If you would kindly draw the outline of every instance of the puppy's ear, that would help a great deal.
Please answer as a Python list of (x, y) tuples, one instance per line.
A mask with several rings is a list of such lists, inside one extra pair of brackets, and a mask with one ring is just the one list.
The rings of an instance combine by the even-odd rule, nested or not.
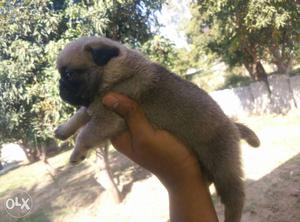
[(86, 46), (85, 49), (90, 52), (94, 61), (98, 66), (102, 66), (106, 65), (109, 61), (111, 59), (114, 57), (117, 57), (119, 54), (119, 50), (117, 47), (109, 46), (94, 47), (90, 46)]

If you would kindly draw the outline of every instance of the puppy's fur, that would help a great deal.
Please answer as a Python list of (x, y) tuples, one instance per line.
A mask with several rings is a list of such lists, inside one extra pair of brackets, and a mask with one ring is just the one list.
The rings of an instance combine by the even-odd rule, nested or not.
[(73, 117), (66, 123), (58, 127), (56, 134), (58, 138), (65, 139), (72, 135), (80, 128), (81, 129), (76, 139), (76, 144), (70, 160), (73, 164), (85, 158), (88, 149), (99, 146), (126, 129), (126, 124), (121, 117), (105, 108), (102, 104), (102, 96), (108, 91), (115, 91), (126, 95), (138, 102), (143, 109), (150, 122), (157, 127), (168, 131), (180, 139), (198, 154), (199, 163), (209, 181), (213, 182), (225, 206), (225, 222), (238, 222), (241, 218), (244, 199), (244, 191), (242, 178), (243, 174), (241, 167), (239, 142), (241, 137), (254, 147), (259, 146), (259, 140), (253, 131), (241, 124), (232, 122), (223, 112), (213, 99), (204, 91), (193, 84), (182, 79), (161, 66), (148, 60), (139, 53), (109, 39), (97, 37), (84, 37), (69, 43), (60, 54), (57, 61), (57, 68), (61, 74), (60, 87), (60, 94), (63, 100), (73, 105), (81, 107)]

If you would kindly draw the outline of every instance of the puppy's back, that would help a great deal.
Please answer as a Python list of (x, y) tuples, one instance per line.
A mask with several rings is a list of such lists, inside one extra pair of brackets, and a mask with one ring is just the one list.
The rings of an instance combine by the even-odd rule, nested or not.
[[(190, 134), (184, 136), (184, 139), (192, 139), (193, 137), (197, 138), (197, 141), (206, 142), (213, 137), (216, 129), (223, 125), (230, 124), (230, 121), (221, 109), (211, 97), (204, 91), (193, 84), (181, 78), (170, 72), (161, 66), (153, 63), (157, 72), (154, 74), (159, 76), (156, 82), (150, 90), (143, 94), (139, 101), (143, 107), (147, 115), (151, 122), (160, 127), (176, 134), (181, 137), (185, 134)], [(178, 132), (173, 132), (179, 129)]]

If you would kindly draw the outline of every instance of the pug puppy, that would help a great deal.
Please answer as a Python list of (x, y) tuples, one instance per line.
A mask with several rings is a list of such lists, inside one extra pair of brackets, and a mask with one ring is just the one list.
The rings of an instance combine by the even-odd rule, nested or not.
[(213, 99), (204, 91), (192, 83), (184, 80), (160, 65), (150, 61), (138, 52), (130, 49), (119, 43), (106, 38), (98, 37), (83, 37), (69, 43), (58, 56), (57, 67), (61, 75), (59, 86), (61, 98), (68, 103), (75, 106), (81, 107), (66, 123), (58, 127), (55, 133), (58, 138), (65, 139), (72, 135), (80, 128), (75, 147), (70, 159), (71, 163), (77, 163), (84, 159), (88, 150), (106, 143), (109, 139), (119, 134), (127, 129), (126, 124), (122, 118), (102, 105), (102, 96), (109, 91), (119, 92), (137, 101), (144, 111), (148, 119), (154, 126), (168, 131), (184, 142), (187, 146), (195, 151), (198, 157), (200, 167), (209, 181), (213, 182), (225, 208), (225, 222), (239, 222), (241, 218), (245, 194), (243, 185), (239, 142), (241, 138), (245, 139), (251, 146), (255, 147), (259, 146), (259, 140), (253, 131), (240, 123), (236, 123), (229, 119)]

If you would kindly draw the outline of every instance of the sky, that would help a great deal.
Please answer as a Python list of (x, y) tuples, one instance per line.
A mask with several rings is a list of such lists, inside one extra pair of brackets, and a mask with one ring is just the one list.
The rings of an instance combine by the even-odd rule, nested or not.
[(191, 16), (188, 6), (191, 0), (167, 0), (168, 5), (164, 5), (160, 13), (158, 13), (158, 18), (159, 22), (164, 26), (160, 29), (160, 34), (169, 39), (175, 43), (176, 47), (180, 48), (188, 46), (184, 32), (179, 29), (183, 26), (181, 25), (192, 17)]

